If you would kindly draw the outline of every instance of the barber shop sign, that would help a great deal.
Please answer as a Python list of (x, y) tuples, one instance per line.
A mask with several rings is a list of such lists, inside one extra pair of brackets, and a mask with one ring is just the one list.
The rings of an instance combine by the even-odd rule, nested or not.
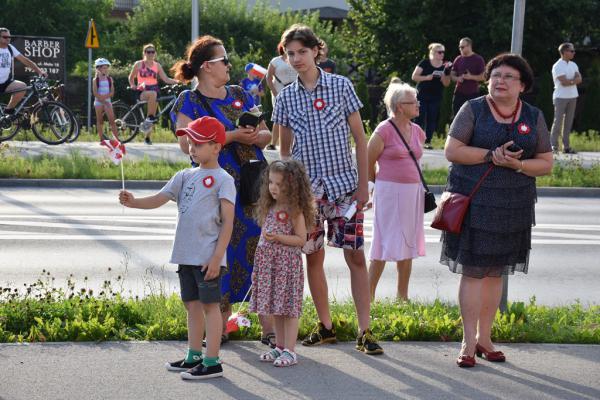
[[(65, 38), (59, 37), (47, 37), (21, 36), (13, 35), (11, 44), (21, 52), (26, 57), (32, 60), (43, 70), (47, 73), (50, 79), (66, 81), (66, 59)], [(15, 63), (15, 77), (26, 82), (35, 72), (21, 63)]]

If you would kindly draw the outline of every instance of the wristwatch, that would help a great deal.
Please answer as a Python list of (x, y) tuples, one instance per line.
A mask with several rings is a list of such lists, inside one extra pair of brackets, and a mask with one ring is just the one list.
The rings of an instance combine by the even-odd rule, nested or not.
[(488, 162), (492, 162), (492, 158), (493, 150), (490, 149), (486, 154), (484, 157), (484, 161), (490, 163)]

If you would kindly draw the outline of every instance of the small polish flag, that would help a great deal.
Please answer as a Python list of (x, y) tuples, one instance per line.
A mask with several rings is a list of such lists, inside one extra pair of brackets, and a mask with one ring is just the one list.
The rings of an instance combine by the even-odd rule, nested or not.
[(125, 145), (121, 143), (117, 140), (113, 139), (110, 140), (106, 139), (101, 141), (101, 145), (102, 145), (108, 148), (109, 155), (112, 161), (115, 165), (119, 165), (123, 157), (126, 153)]
[(251, 68), (246, 72), (250, 72), (250, 70), (253, 74), (254, 75), (260, 79), (263, 79), (266, 75), (268, 70), (258, 64), (252, 63), (252, 68)]

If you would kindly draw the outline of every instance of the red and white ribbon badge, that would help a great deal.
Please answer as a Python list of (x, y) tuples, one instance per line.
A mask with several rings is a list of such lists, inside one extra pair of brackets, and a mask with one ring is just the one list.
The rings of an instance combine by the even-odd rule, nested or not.
[(314, 108), (319, 111), (323, 110), (325, 108), (326, 104), (324, 100), (320, 98), (317, 98), (313, 103)]
[(203, 184), (206, 188), (210, 188), (214, 185), (215, 181), (215, 180), (212, 176), (208, 176), (203, 179)]
[(243, 102), (239, 100), (234, 100), (232, 103), (232, 107), (239, 110), (242, 109), (243, 105)]
[(289, 217), (287, 212), (283, 211), (280, 211), (276, 213), (276, 219), (281, 222), (287, 222), (288, 218)]
[(531, 128), (527, 125), (524, 123), (520, 123), (518, 126), (518, 133), (522, 135), (526, 135), (530, 133), (531, 132)]

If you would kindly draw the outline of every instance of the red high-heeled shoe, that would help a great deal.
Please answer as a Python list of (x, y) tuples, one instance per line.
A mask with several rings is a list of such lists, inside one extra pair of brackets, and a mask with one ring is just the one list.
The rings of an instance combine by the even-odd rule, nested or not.
[(489, 361), (492, 362), (505, 362), (506, 358), (503, 352), (499, 351), (489, 351), (480, 345), (478, 343), (476, 346), (476, 355), (479, 357), (484, 358)]
[(471, 368), (475, 366), (476, 362), (475, 356), (462, 355), (457, 358), (456, 362), (459, 367), (464, 368)]

